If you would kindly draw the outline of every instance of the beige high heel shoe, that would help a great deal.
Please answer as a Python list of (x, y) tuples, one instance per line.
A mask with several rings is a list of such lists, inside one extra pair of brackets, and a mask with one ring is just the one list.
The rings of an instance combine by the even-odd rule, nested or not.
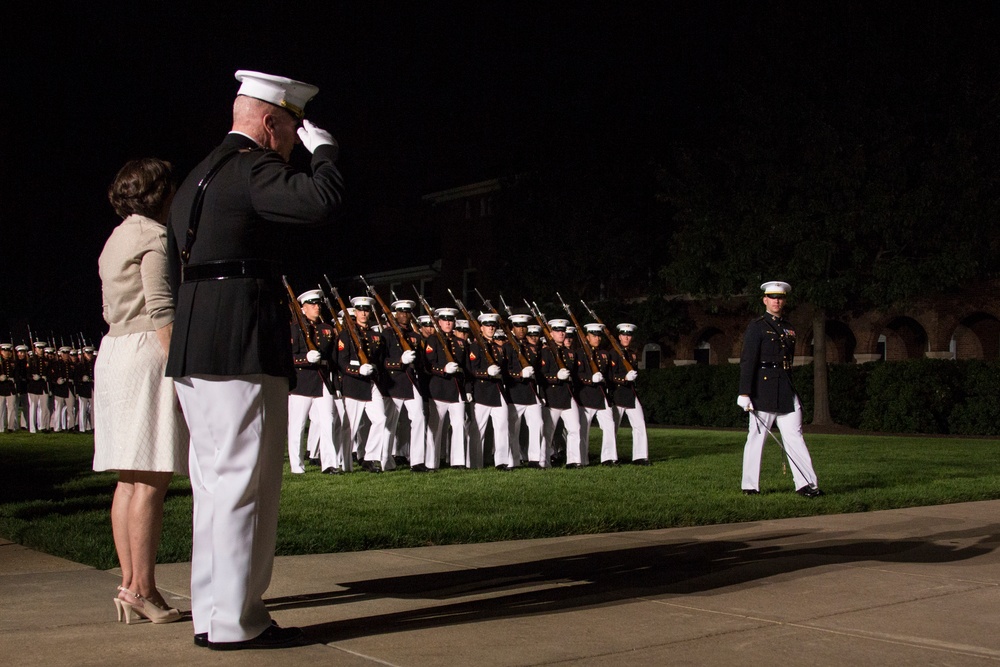
[(145, 617), (154, 624), (168, 623), (180, 620), (181, 614), (177, 608), (163, 608), (157, 605), (152, 601), (127, 589), (120, 587), (121, 592), (136, 599), (138, 604), (117, 598), (116, 604), (119, 608), (119, 621), (123, 611), (126, 624), (131, 624), (135, 613), (135, 621), (140, 617)]

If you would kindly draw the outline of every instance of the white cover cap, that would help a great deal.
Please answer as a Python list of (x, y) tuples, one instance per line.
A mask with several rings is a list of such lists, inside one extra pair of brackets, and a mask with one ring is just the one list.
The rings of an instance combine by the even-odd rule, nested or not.
[(316, 86), (284, 77), (276, 76), (248, 70), (240, 70), (235, 73), (235, 78), (242, 84), (237, 94), (243, 95), (264, 101), (286, 109), (300, 120), (304, 118), (304, 111), (306, 103), (316, 96), (319, 90)]

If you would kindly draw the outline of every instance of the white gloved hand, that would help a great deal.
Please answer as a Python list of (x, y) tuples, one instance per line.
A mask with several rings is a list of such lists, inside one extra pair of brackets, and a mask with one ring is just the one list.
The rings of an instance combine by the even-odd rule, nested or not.
[(749, 396), (747, 395), (740, 395), (737, 399), (737, 405), (746, 411), (753, 411), (754, 409), (753, 405)]
[(309, 350), (306, 354), (306, 359), (308, 363), (314, 364), (318, 363), (321, 359), (321, 355), (319, 351), (315, 350)]
[(570, 373), (568, 369), (562, 368), (557, 371), (557, 379), (564, 381), (569, 380), (570, 376)]
[(527, 366), (521, 369), (521, 377), (526, 379), (534, 377), (535, 372), (534, 371), (534, 367), (530, 366)]
[(32, 376), (32, 380), (34, 381), (38, 381), (40, 378), (41, 377), (37, 374), (33, 374)]
[(4, 382), (7, 380), (7, 376), (4, 374), (0, 374), (0, 382)]
[(635, 381), (638, 376), (638, 372), (635, 370), (631, 370), (626, 373), (625, 377), (626, 381)]
[(491, 377), (496, 377), (500, 375), (501, 370), (499, 366), (495, 364), (490, 364), (487, 369), (487, 374)]
[(84, 382), (88, 382), (90, 381), (90, 377), (89, 375), (85, 375), (82, 377), (82, 381)]
[(63, 378), (58, 378), (57, 381), (57, 385), (61, 385), (65, 383), (65, 379)]
[(416, 359), (416, 352), (412, 350), (407, 350), (402, 352), (401, 357), (401, 363), (405, 365), (410, 364)]
[(317, 147), (324, 145), (336, 145), (336, 142), (330, 133), (318, 127), (308, 120), (303, 120), (302, 125), (297, 131), (299, 137), (303, 145), (310, 153), (314, 153)]
[(592, 383), (597, 384), (604, 382), (604, 378), (603, 373), (597, 372), (592, 375)]
[(458, 373), (460, 369), (459, 365), (455, 362), (449, 362), (444, 366), (445, 373), (450, 374), (454, 374)]
[(473, 394), (471, 393), (466, 393), (466, 402), (472, 403), (474, 399), (473, 398)]
[(359, 369), (359, 375), (366, 377), (371, 376), (374, 371), (374, 367), (371, 363), (367, 363), (361, 365)]

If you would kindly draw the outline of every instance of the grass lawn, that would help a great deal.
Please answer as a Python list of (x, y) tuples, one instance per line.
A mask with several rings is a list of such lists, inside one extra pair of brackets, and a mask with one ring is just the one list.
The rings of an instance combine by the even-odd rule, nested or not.
[[(806, 435), (817, 473), (827, 497), (811, 500), (794, 495), (791, 473), (783, 474), (780, 450), (772, 443), (765, 448), (759, 496), (743, 497), (739, 485), (744, 433), (737, 431), (650, 429), (651, 467), (521, 470), (515, 472), (450, 470), (420, 475), (401, 470), (382, 474), (321, 475), (314, 466), (304, 475), (291, 475), (286, 464), (278, 532), (278, 553), (284, 555), (489, 541), (733, 522), (862, 511), (1000, 498), (1000, 440), (909, 436), (843, 435)], [(92, 472), (92, 435), (24, 433), (0, 434), (0, 536), (39, 550), (104, 569), (117, 566), (108, 514), (117, 474)], [(176, 477), (167, 498), (159, 562), (188, 561), (191, 537), (191, 495), (187, 477)], [(628, 459), (631, 433), (625, 428), (619, 434), (620, 454)], [(600, 453), (599, 430), (592, 430), (591, 456)]]

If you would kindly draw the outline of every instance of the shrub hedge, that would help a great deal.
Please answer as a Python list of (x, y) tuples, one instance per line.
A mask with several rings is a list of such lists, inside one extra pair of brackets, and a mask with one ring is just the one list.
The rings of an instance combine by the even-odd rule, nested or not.
[[(833, 420), (840, 424), (869, 431), (975, 435), (1000, 435), (1000, 362), (958, 361), (924, 359), (910, 361), (861, 364), (835, 364), (829, 366), (830, 409)], [(642, 371), (639, 377), (639, 393), (649, 423), (680, 426), (745, 427), (746, 417), (735, 404), (739, 370), (737, 364), (714, 365), (695, 365)], [(809, 365), (793, 368), (793, 380), (801, 398), (806, 422), (811, 420), (813, 408), (813, 367)]]

